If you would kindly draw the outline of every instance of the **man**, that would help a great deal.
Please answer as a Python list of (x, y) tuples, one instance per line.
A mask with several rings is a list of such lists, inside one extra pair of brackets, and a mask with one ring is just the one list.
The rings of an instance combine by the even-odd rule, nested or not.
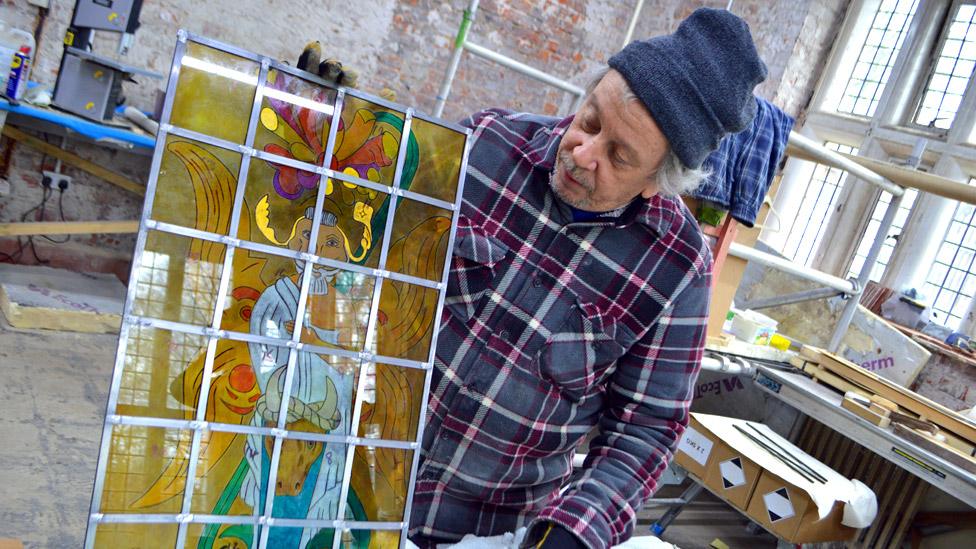
[[(457, 540), (467, 534), (496, 535), (528, 525), (524, 546), (552, 548), (613, 546), (630, 538), (637, 509), (653, 492), (688, 421), (688, 409), (702, 354), (707, 318), (711, 257), (698, 225), (677, 195), (694, 187), (704, 175), (697, 169), (725, 135), (745, 129), (754, 114), (753, 88), (767, 76), (745, 23), (725, 10), (699, 9), (673, 34), (633, 43), (609, 60), (609, 67), (575, 116), (563, 120), (499, 110), (482, 111), (465, 122), (474, 132), (435, 366), (411, 517), (412, 540), (422, 547)], [(573, 453), (593, 427), (599, 427), (581, 472), (569, 483)]]
[[(448, 297), (449, 314), (440, 334), (411, 523), (418, 542), (458, 539), (468, 532), (489, 536), (529, 525), (525, 544), (547, 547), (604, 547), (619, 544), (631, 535), (636, 511), (652, 493), (684, 428), (704, 341), (710, 276), (710, 254), (695, 221), (676, 195), (695, 185), (702, 175), (694, 172), (725, 135), (746, 128), (754, 113), (753, 88), (766, 77), (745, 23), (724, 10), (701, 9), (683, 22), (675, 34), (632, 44), (610, 59), (608, 72), (594, 88), (575, 117), (561, 121), (501, 111), (484, 111), (467, 121), (474, 134)], [(575, 449), (594, 425), (600, 427), (578, 478), (565, 486)]]

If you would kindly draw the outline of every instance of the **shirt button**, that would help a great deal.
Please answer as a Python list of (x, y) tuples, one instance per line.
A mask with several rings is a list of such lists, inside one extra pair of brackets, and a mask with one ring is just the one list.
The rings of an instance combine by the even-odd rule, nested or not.
[(542, 286), (543, 282), (540, 276), (536, 275), (533, 278), (532, 285), (537, 288), (541, 286)]
[(509, 331), (505, 330), (502, 330), (499, 334), (500, 338), (507, 341), (509, 338)]

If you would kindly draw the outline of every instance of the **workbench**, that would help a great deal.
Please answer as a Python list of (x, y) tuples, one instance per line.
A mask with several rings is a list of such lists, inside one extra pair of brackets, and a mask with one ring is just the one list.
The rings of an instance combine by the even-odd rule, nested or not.
[(840, 433), (919, 478), (970, 506), (976, 508), (976, 477), (942, 458), (897, 436), (888, 428), (880, 428), (841, 407), (843, 395), (830, 388), (815, 382), (801, 373), (789, 370), (788, 364), (781, 368), (764, 365), (756, 365), (757, 371), (753, 379), (757, 386), (767, 393)]
[(121, 127), (97, 123), (56, 109), (36, 107), (23, 102), (12, 104), (8, 100), (0, 98), (0, 128), (7, 124), (70, 138), (76, 138), (104, 146), (151, 155), (156, 138)]

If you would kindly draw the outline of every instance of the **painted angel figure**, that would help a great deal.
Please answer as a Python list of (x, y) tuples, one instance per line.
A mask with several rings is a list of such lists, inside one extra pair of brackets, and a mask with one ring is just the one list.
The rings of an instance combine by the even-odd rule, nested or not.
[[(336, 519), (345, 460), (345, 446), (328, 443), (293, 440), (283, 441), (276, 485), (271, 488), (261, 488), (266, 481), (274, 439), (249, 436), (245, 450), (250, 472), (240, 492), (245, 501), (257, 509), (263, 509), (268, 492), (273, 489), (275, 515), (292, 518)], [(295, 326), (302, 275), (305, 268), (313, 268), (303, 326), (303, 340), (322, 346), (339, 346), (339, 332), (336, 325), (336, 290), (334, 286), (337, 270), (295, 260), (295, 273), (278, 279), (264, 290), (253, 307), (250, 320), (250, 331), (257, 335), (278, 338), (290, 338)], [(323, 433), (348, 434), (353, 390), (353, 372), (337, 369), (323, 356), (308, 352), (298, 354), (287, 410), (287, 429)], [(252, 343), (249, 350), (263, 397), (257, 403), (252, 421), (254, 425), (273, 426), (278, 424), (290, 349), (286, 347)], [(315, 250), (318, 256), (339, 261), (348, 261), (345, 238), (333, 213), (324, 211)], [(272, 529), (273, 547), (305, 547), (316, 530)], [(309, 207), (296, 224), (295, 238), (287, 244), (294, 250), (307, 250), (311, 233), (314, 210)]]

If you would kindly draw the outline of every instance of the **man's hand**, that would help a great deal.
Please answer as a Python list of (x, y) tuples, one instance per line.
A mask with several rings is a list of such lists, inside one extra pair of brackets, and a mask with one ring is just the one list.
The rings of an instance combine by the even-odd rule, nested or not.
[[(317, 40), (308, 43), (298, 59), (297, 68), (317, 75), (331, 84), (343, 86), (349, 88), (356, 88), (358, 84), (358, 71), (344, 66), (337, 58), (330, 58), (322, 59), (321, 43)], [(391, 89), (385, 88), (379, 92), (380, 97), (392, 102), (396, 102), (396, 93)]]
[(322, 59), (321, 43), (316, 40), (308, 43), (298, 59), (297, 68), (317, 75), (333, 84), (353, 88), (358, 86), (358, 72), (350, 68), (344, 68), (342, 64), (338, 59), (332, 58)]

